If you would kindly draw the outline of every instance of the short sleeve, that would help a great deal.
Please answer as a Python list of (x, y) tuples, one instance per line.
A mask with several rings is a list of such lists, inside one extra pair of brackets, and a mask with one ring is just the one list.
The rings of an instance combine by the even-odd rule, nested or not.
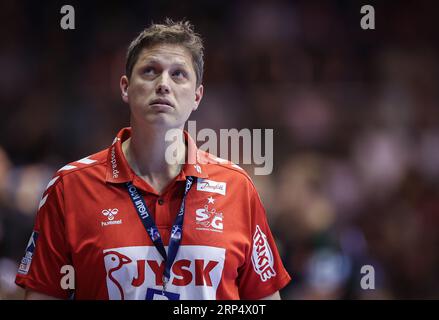
[(256, 190), (253, 185), (250, 196), (251, 235), (250, 236), (251, 247), (247, 255), (245, 264), (241, 267), (238, 278), (240, 299), (260, 299), (268, 296), (285, 287), (291, 280), (291, 279), (282, 262), (272, 234), (267, 221), (266, 213)]
[(59, 176), (55, 176), (50, 182), (40, 202), (33, 231), (26, 247), (24, 256), (21, 260), (16, 278), (15, 283), (21, 287), (58, 298), (65, 299), (69, 297), (70, 291), (62, 289), (61, 284), (62, 275), (61, 268), (66, 265), (71, 265), (70, 256), (66, 239), (64, 223), (62, 182)]

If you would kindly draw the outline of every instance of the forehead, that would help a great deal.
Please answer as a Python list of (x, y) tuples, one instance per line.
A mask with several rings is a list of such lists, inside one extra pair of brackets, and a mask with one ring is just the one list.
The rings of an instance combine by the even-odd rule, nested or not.
[(180, 64), (188, 67), (192, 67), (192, 57), (188, 49), (184, 47), (179, 45), (167, 44), (159, 44), (151, 47), (145, 48), (140, 52), (138, 59), (138, 63), (145, 63), (152, 62), (164, 64)]

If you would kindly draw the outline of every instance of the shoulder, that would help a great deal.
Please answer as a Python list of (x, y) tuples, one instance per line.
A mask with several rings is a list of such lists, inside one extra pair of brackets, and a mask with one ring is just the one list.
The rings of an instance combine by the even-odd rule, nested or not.
[(256, 191), (254, 184), (251, 178), (247, 172), (243, 168), (236, 164), (228, 160), (217, 157), (205, 151), (199, 150), (199, 155), (198, 160), (203, 163), (205, 167), (210, 178), (221, 181), (225, 180), (231, 183), (240, 185), (241, 187), (245, 187), (251, 189), (252, 191)]
[(100, 175), (100, 171), (105, 170), (105, 165), (107, 160), (108, 148), (97, 153), (91, 155), (69, 163), (65, 165), (55, 172), (51, 179), (48, 183), (44, 191), (38, 207), (38, 211), (48, 202), (59, 201), (63, 200), (65, 188), (65, 182), (67, 178), (74, 177), (81, 175), (87, 179), (90, 179), (90, 177)]
[(78, 174), (82, 172), (88, 172), (93, 170), (100, 165), (105, 165), (107, 161), (108, 148), (99, 152), (80, 159), (69, 163), (62, 167), (57, 171), (57, 174), (63, 177), (74, 174)]
[(56, 186), (59, 182), (69, 178), (74, 177), (80, 175), (91, 175), (104, 169), (107, 161), (107, 157), (109, 148), (107, 148), (96, 153), (82, 158), (78, 160), (68, 163), (63, 166), (55, 172), (51, 180), (46, 188), (46, 191)]

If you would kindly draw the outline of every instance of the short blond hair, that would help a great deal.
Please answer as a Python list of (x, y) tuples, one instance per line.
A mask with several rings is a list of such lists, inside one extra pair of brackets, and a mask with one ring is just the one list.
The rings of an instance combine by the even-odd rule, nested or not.
[(204, 64), (204, 49), (201, 37), (196, 33), (194, 31), (193, 25), (188, 21), (181, 21), (175, 22), (168, 18), (167, 17), (163, 24), (152, 24), (141, 32), (130, 44), (127, 51), (125, 71), (128, 78), (130, 78), (135, 64), (142, 49), (151, 47), (158, 44), (172, 44), (179, 45), (185, 48), (191, 53), (194, 69), (196, 76), (196, 80), (197, 88), (202, 82)]

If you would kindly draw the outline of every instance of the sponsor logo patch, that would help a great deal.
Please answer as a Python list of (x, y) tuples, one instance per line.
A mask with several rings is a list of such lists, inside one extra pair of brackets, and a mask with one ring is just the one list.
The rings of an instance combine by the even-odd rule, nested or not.
[(197, 184), (197, 191), (202, 191), (206, 192), (217, 193), (223, 195), (227, 194), (226, 193), (226, 182), (219, 182), (206, 179), (198, 179)]
[(111, 159), (112, 175), (113, 179), (117, 179), (120, 173), (117, 168), (117, 163), (115, 151), (115, 147), (113, 144), (113, 147), (111, 149)]
[(215, 208), (209, 206), (214, 204), (215, 200), (211, 195), (207, 200), (207, 204), (202, 208), (196, 210), (196, 223), (197, 225), (196, 230), (203, 230), (219, 232), (223, 232), (224, 227), (223, 224), (223, 217), (224, 217), (222, 212), (218, 212)]
[(117, 208), (112, 208), (114, 209), (108, 208), (110, 209), (105, 209), (100, 212), (107, 218), (107, 221), (103, 221), (101, 222), (101, 226), (105, 226), (117, 224), (122, 224), (122, 219), (116, 220), (114, 220), (116, 215), (120, 212), (119, 211)]
[(23, 257), (19, 266), (18, 273), (26, 275), (28, 273), (32, 260), (32, 259), (39, 233), (35, 231), (33, 231), (27, 245), (24, 257)]
[(257, 224), (253, 239), (252, 262), (255, 271), (260, 277), (263, 282), (264, 282), (271, 278), (276, 276), (276, 273), (274, 269), (274, 259), (273, 254), (268, 242), (266, 235), (265, 235)]
[[(165, 266), (163, 259), (154, 246), (134, 246), (108, 249), (103, 251), (107, 285), (109, 298), (113, 300), (133, 300), (156, 299), (160, 297), (156, 294), (162, 291), (162, 279)], [(216, 299), (216, 294), (224, 268), (225, 249), (211, 246), (188, 246), (182, 245), (179, 249), (174, 263), (171, 269), (171, 276), (166, 289), (166, 299), (180, 299), (184, 300), (191, 299), (201, 300), (210, 299)]]

